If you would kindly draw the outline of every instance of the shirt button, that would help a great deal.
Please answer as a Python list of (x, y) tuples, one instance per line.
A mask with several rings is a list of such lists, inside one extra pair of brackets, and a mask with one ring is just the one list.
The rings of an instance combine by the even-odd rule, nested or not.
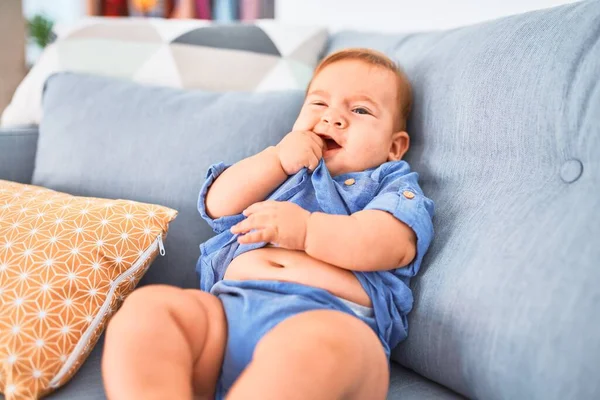
[(574, 159), (570, 159), (572, 160), (567, 161), (561, 166), (560, 173), (561, 179), (566, 183), (572, 183), (579, 179), (583, 171), (583, 165), (580, 160)]
[(354, 184), (355, 183), (355, 179), (351, 178), (347, 179), (344, 183), (346, 186), (350, 186)]
[(406, 190), (404, 192), (403, 190), (403, 195), (408, 199), (412, 199), (416, 196), (415, 195), (412, 191)]

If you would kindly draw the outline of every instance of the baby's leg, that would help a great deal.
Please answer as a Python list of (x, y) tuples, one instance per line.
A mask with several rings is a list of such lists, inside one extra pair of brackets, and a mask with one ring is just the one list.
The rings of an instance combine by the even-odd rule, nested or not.
[(374, 400), (386, 398), (389, 382), (389, 366), (381, 343), (371, 328), (359, 319), (338, 311), (326, 310), (317, 310), (302, 313), (286, 319), (266, 334), (256, 346), (252, 361), (229, 391), (228, 400), (247, 399), (299, 399), (345, 399)]
[(213, 398), (222, 363), (226, 340), (226, 319), (220, 300), (214, 296), (198, 290), (187, 290), (166, 286), (148, 286), (134, 291), (125, 301), (121, 309), (117, 312), (108, 325), (102, 364), (105, 387), (109, 399), (190, 399), (195, 395), (200, 398)]

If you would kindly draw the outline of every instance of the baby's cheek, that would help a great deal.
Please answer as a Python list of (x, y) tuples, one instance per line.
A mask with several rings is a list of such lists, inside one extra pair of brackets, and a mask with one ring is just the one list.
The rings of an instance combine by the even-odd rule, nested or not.
[(387, 158), (388, 151), (383, 149), (383, 147), (378, 145), (372, 141), (366, 141), (353, 150), (352, 154), (349, 154), (348, 160), (359, 169), (363, 169), (370, 168), (376, 165), (383, 163)]
[(293, 127), (293, 131), (305, 131), (312, 130), (316, 124), (317, 118), (309, 112), (305, 110), (302, 110), (296, 120)]
[(374, 140), (370, 139), (368, 134), (365, 134), (362, 140), (355, 142), (352, 147), (352, 151), (356, 157), (362, 158), (366, 157), (370, 157), (377, 152), (378, 147)]
[(297, 131), (301, 130), (300, 126), (302, 122), (299, 117), (295, 122), (292, 128), (292, 131)]

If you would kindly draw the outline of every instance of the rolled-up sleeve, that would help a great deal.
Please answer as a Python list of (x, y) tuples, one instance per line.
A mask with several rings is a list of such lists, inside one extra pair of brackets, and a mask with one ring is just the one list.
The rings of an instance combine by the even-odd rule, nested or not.
[(393, 173), (385, 179), (384, 183), (374, 198), (366, 205), (365, 210), (379, 210), (388, 212), (396, 218), (410, 227), (415, 233), (417, 240), (417, 250), (415, 258), (408, 266), (400, 269), (403, 275), (414, 276), (419, 270), (423, 257), (426, 253), (433, 238), (434, 232), (433, 226), (434, 206), (433, 201), (425, 196), (418, 184), (418, 174), (410, 172), (405, 174), (399, 173)]
[(208, 190), (212, 184), (229, 166), (221, 162), (216, 164), (211, 165), (207, 171), (206, 178), (201, 188), (198, 200), (198, 209), (201, 216), (208, 223), (215, 233), (220, 233), (231, 228), (231, 227), (244, 219), (243, 213), (228, 216), (224, 216), (214, 219), (209, 216), (206, 211), (206, 197)]

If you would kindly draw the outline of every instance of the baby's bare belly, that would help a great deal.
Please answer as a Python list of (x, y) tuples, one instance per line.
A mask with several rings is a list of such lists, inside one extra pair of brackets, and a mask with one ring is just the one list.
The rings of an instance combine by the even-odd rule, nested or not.
[(293, 282), (324, 289), (337, 296), (364, 306), (372, 307), (371, 300), (356, 277), (352, 272), (310, 257), (304, 252), (272, 247), (265, 247), (244, 253), (233, 260), (227, 269), (224, 278), (235, 280), (275, 280)]

